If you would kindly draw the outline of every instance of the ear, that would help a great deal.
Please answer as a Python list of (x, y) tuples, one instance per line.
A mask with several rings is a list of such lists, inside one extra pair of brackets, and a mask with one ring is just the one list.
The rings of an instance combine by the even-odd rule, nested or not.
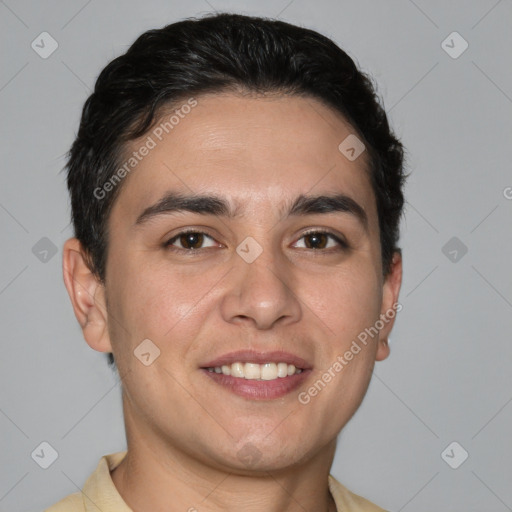
[(393, 254), (390, 271), (386, 277), (383, 286), (383, 292), (380, 319), (384, 325), (380, 330), (377, 350), (376, 355), (376, 360), (381, 361), (388, 357), (390, 352), (388, 338), (393, 326), (396, 315), (402, 308), (398, 301), (399, 293), (402, 280), (402, 259), (400, 251), (397, 251)]
[(65, 285), (71, 300), (75, 315), (82, 329), (84, 338), (90, 347), (101, 352), (112, 352), (108, 329), (108, 317), (106, 307), (104, 286), (97, 277), (90, 269), (87, 263), (86, 253), (78, 239), (70, 238), (65, 243), (63, 249), (63, 276)]

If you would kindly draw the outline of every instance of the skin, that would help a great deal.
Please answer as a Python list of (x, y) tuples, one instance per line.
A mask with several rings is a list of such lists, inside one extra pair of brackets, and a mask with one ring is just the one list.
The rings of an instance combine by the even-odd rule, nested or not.
[[(305, 406), (298, 401), (297, 392), (306, 390), (351, 347), (352, 341), (398, 301), (402, 272), (401, 256), (395, 253), (390, 274), (383, 278), (376, 203), (366, 169), (366, 153), (351, 162), (337, 149), (341, 141), (354, 130), (339, 114), (312, 98), (277, 96), (258, 97), (227, 94), (197, 96), (198, 104), (126, 177), (109, 219), (110, 234), (105, 286), (100, 283), (85, 263), (83, 250), (76, 238), (66, 241), (63, 253), (64, 280), (87, 343), (98, 352), (113, 351), (122, 381), (128, 455), (111, 476), (126, 504), (138, 512), (198, 509), (202, 511), (230, 510), (271, 511), (335, 511), (326, 483), (335, 452), (337, 435), (356, 411), (366, 392), (374, 364), (390, 354), (387, 342), (393, 319)], [(229, 352), (248, 348), (266, 351), (281, 349), (301, 356), (314, 367), (305, 383), (297, 391), (275, 400), (252, 400), (238, 396), (213, 381), (199, 369), (202, 363)], [(186, 212), (162, 215), (135, 227), (136, 217), (168, 191), (218, 194), (240, 207), (240, 217), (230, 218)], [(344, 193), (361, 205), (368, 217), (367, 230), (353, 214), (340, 212), (290, 217), (278, 213), (300, 194), (334, 193)], [(164, 244), (186, 227), (206, 233), (201, 250), (185, 249), (176, 253)], [(146, 367), (132, 353), (143, 339), (150, 339), (161, 351), (159, 358)], [(236, 247), (249, 235), (264, 249), (261, 255), (250, 265), (237, 254)], [(328, 230), (348, 241), (347, 250), (328, 237), (315, 247), (304, 233), (312, 228)], [(236, 454), (249, 443), (260, 457), (250, 466)], [(128, 149), (139, 148), (146, 135)]]

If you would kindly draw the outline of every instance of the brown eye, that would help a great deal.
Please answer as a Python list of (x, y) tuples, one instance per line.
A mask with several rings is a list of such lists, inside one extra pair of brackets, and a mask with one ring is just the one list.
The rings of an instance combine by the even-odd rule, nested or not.
[(310, 241), (305, 243), (308, 248), (323, 249), (327, 245), (329, 237), (324, 233), (312, 233), (314, 234), (309, 234), (305, 236), (305, 240)]
[[(214, 240), (207, 234), (201, 232), (191, 231), (185, 231), (180, 233), (166, 242), (165, 246), (185, 250), (195, 250), (202, 249), (206, 239)], [(179, 246), (174, 244), (179, 243)]]
[[(337, 246), (345, 249), (348, 248), (348, 244), (343, 240), (337, 236), (332, 233), (324, 231), (312, 231), (304, 234), (301, 238), (305, 240), (304, 244), (304, 248), (308, 249), (319, 250), (326, 249), (330, 249)], [(329, 244), (331, 240), (331, 244)]]
[(203, 239), (203, 234), (199, 233), (188, 233), (180, 235), (179, 239), (181, 246), (185, 248), (198, 249), (202, 245)]

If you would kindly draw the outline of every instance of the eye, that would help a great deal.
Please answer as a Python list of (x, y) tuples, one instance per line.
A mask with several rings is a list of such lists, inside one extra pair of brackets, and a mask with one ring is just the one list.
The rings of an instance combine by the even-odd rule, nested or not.
[[(321, 230), (316, 230), (314, 231), (310, 231), (304, 234), (299, 240), (305, 239), (304, 248), (316, 250), (321, 249), (330, 249), (337, 246), (343, 249), (348, 249), (348, 244), (342, 239), (336, 235), (330, 232)], [(329, 240), (331, 243), (329, 246)]]
[[(205, 239), (209, 239), (213, 241), (215, 240), (204, 232), (195, 231), (189, 230), (191, 231), (184, 231), (179, 233), (165, 243), (165, 247), (170, 247), (174, 249), (181, 250), (198, 250), (204, 248), (203, 246)], [(179, 243), (179, 246), (175, 246), (174, 243)], [(207, 247), (212, 247), (216, 244), (212, 244)]]
[[(173, 250), (190, 252), (216, 246), (215, 240), (207, 234), (199, 231), (190, 230), (188, 231), (182, 231), (167, 241), (164, 246)], [(343, 239), (331, 232), (322, 230), (315, 230), (304, 233), (299, 240), (304, 240), (302, 247), (297, 243), (295, 246), (307, 249), (318, 250), (332, 249), (338, 247), (344, 249), (348, 249), (348, 245)], [(211, 240), (210, 245), (204, 246), (206, 239)]]

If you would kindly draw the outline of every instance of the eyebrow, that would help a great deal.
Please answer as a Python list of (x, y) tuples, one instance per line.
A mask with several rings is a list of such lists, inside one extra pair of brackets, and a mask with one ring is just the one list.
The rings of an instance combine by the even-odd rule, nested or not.
[[(144, 209), (135, 222), (136, 226), (141, 225), (156, 217), (177, 212), (190, 212), (198, 214), (220, 216), (232, 219), (240, 216), (242, 212), (241, 204), (237, 205), (233, 208), (225, 198), (213, 195), (185, 195), (181, 193), (170, 191), (154, 204)], [(294, 200), (285, 205), (279, 212), (281, 216), (298, 216), (312, 214), (325, 214), (337, 212), (347, 213), (353, 216), (361, 223), (365, 230), (368, 230), (368, 217), (364, 209), (352, 198), (344, 194), (339, 193), (331, 195), (326, 194), (313, 196), (301, 194)]]

